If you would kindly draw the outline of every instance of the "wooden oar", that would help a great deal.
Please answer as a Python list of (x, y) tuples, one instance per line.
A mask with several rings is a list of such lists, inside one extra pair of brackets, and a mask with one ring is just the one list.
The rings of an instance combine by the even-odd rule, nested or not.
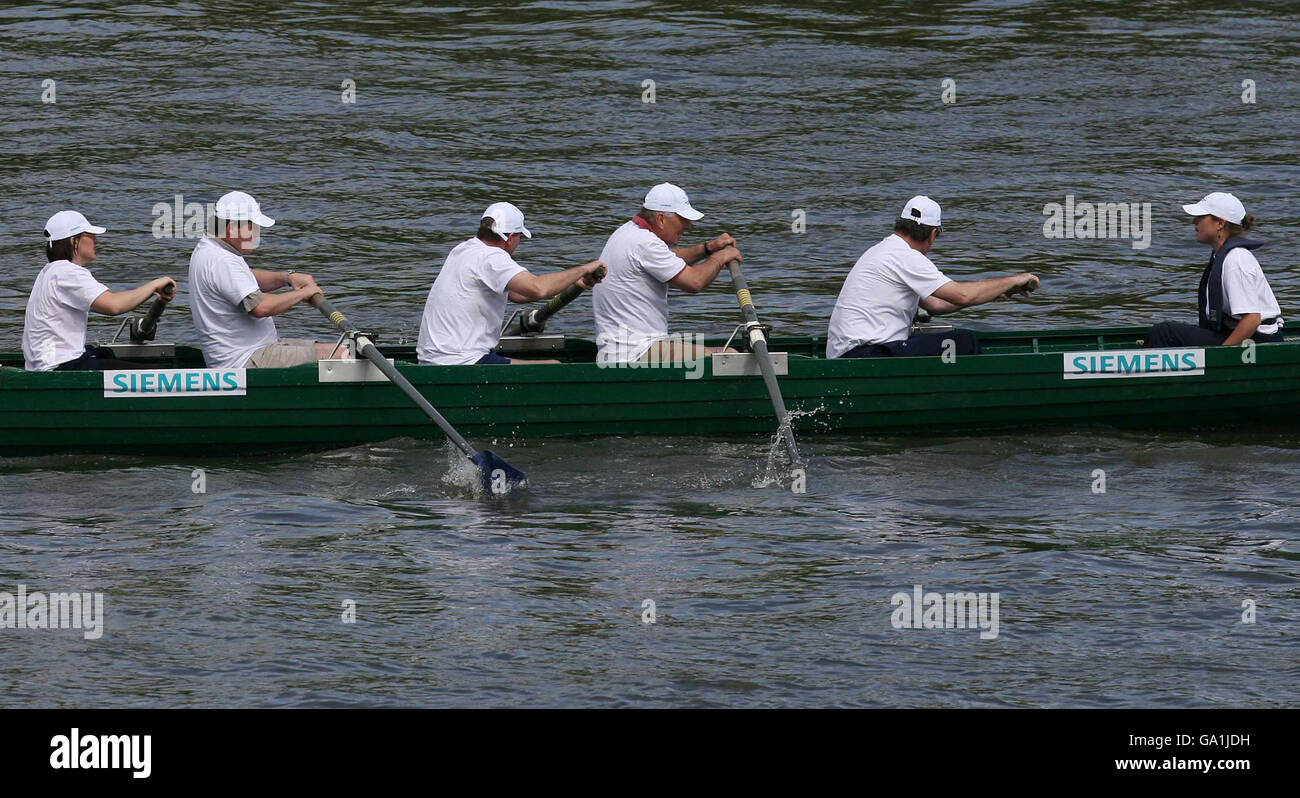
[(327, 319), (345, 333), (352, 335), (361, 355), (370, 360), (389, 380), (403, 391), (466, 455), (479, 469), (483, 487), (492, 493), (503, 493), (523, 483), (526, 477), (523, 473), (489, 450), (477, 452), (380, 352), (370, 339), (353, 327), (341, 313), (321, 294), (316, 294), (310, 301)]
[[(527, 334), (537, 334), (543, 332), (547, 320), (560, 310), (569, 304), (586, 290), (581, 279), (566, 288), (547, 302), (543, 307), (522, 312), (517, 321), (503, 334), (511, 336)], [(602, 265), (593, 273), (597, 281), (605, 276), (606, 270)]]
[(797, 468), (802, 465), (793, 433), (791, 421), (782, 397), (768, 349), (764, 333), (758, 321), (754, 305), (738, 260), (731, 260), (728, 266), (743, 317), (746, 333), (750, 347), (756, 358), (779, 424), (791, 456), (792, 466)]

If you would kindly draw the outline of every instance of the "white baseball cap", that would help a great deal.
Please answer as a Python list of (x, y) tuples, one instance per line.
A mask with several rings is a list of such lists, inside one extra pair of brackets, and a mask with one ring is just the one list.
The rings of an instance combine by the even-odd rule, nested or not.
[(251, 221), (261, 227), (268, 228), (274, 225), (275, 220), (263, 214), (257, 201), (250, 195), (241, 191), (231, 191), (221, 197), (215, 205), (214, 212), (217, 218), (229, 221)]
[(107, 232), (105, 228), (92, 225), (81, 213), (71, 210), (64, 210), (53, 215), (47, 222), (44, 229), (46, 241), (49, 242), (61, 240), (84, 233), (100, 234)]
[(928, 226), (939, 227), (941, 223), (941, 210), (939, 204), (928, 197), (923, 195), (917, 195), (910, 199), (903, 208), (900, 218), (911, 220)]
[(524, 216), (521, 210), (509, 202), (498, 202), (490, 205), (482, 214), (482, 218), (492, 218), (492, 231), (503, 238), (513, 233), (522, 233), (526, 238), (531, 238), (531, 232), (524, 226)]
[(1197, 216), (1209, 214), (1223, 219), (1234, 224), (1240, 224), (1246, 215), (1245, 209), (1240, 200), (1230, 193), (1220, 192), (1215, 192), (1207, 195), (1198, 203), (1190, 205), (1183, 205), (1183, 210), (1190, 215)]
[(676, 185), (669, 183), (662, 183), (653, 187), (647, 194), (642, 206), (647, 210), (656, 211), (671, 212), (692, 221), (702, 218), (703, 214), (691, 206), (686, 193)]

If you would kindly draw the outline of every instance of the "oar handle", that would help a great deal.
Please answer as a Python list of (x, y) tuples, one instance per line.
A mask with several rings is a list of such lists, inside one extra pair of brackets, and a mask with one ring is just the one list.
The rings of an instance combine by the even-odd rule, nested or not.
[(351, 332), (354, 330), (343, 314), (335, 308), (329, 300), (322, 294), (319, 293), (312, 296), (308, 301), (315, 307), (333, 324), (342, 332)]
[(156, 298), (147, 312), (142, 323), (143, 328), (149, 330), (153, 329), (172, 296)]
[(757, 323), (757, 315), (746, 280), (741, 269), (740, 260), (732, 260), (727, 264), (731, 277), (743, 318), (747, 322)]
[[(564, 289), (548, 301), (543, 307), (522, 313), (517, 324), (508, 331), (507, 335), (516, 335), (526, 333), (539, 333), (543, 331), (546, 323), (550, 318), (581, 295), (586, 289), (580, 280)], [(607, 269), (603, 266), (599, 266), (592, 274), (599, 280), (605, 276)]]
[(165, 295), (161, 295), (154, 300), (146, 314), (142, 319), (132, 321), (130, 325), (130, 336), (133, 342), (140, 343), (152, 340), (156, 331), (157, 323), (166, 306), (175, 296), (174, 291), (170, 291)]
[[(573, 301), (586, 290), (581, 279), (566, 288), (547, 302), (534, 316), (534, 321), (544, 322)], [(603, 279), (606, 273), (606, 267), (600, 266), (592, 273), (597, 280)]]

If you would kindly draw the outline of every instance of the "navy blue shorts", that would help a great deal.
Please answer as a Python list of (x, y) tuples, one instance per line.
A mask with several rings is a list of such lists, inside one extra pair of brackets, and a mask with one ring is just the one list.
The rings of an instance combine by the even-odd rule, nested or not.
[(477, 365), (492, 364), (509, 364), (511, 360), (493, 351), (490, 351), (477, 361), (476, 362)]
[[(1167, 348), (1221, 346), (1229, 335), (1230, 331), (1219, 332), (1184, 323), (1174, 322), (1161, 322), (1154, 325), (1149, 332), (1144, 348)], [(1285, 339), (1281, 333), (1267, 334), (1258, 332), (1250, 337), (1257, 343), (1279, 342)]]
[(955, 329), (947, 332), (937, 332), (916, 334), (902, 340), (878, 344), (863, 344), (844, 353), (841, 358), (930, 356), (941, 356), (950, 350), (955, 355), (967, 355), (982, 354), (982, 346), (976, 333), (970, 330)]
[(151, 367), (147, 364), (143, 364), (115, 359), (113, 349), (102, 347), (95, 347), (87, 345), (82, 355), (75, 359), (58, 365), (53, 369), (57, 371), (77, 371), (81, 370), (92, 371), (136, 369), (146, 369)]

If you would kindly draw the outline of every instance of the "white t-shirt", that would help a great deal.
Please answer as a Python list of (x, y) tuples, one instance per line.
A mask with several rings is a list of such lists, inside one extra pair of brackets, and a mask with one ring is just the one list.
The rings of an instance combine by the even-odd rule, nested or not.
[(1266, 334), (1276, 334), (1283, 325), (1280, 308), (1257, 259), (1251, 251), (1243, 247), (1236, 247), (1225, 257), (1221, 273), (1224, 293), (1224, 313), (1239, 319), (1244, 314), (1257, 313), (1261, 315), (1261, 320), (1277, 318), (1278, 322), (1268, 325), (1261, 324), (1257, 331)]
[(447, 365), (474, 364), (498, 344), (508, 296), (507, 284), (515, 276), (526, 271), (503, 249), (489, 245), (475, 237), (462, 242), (449, 253), (430, 290), (423, 313), (417, 347), (420, 364)]
[(609, 238), (600, 256), (607, 269), (607, 275), (591, 290), (598, 347), (598, 362), (625, 362), (638, 360), (653, 343), (668, 334), (668, 283), (688, 266), (656, 234), (629, 221), (617, 229)]
[(836, 358), (860, 345), (892, 342), (907, 339), (921, 299), (928, 297), (949, 281), (924, 254), (915, 250), (899, 235), (891, 234), (863, 254), (850, 272), (839, 295), (830, 319), (826, 354), (827, 358)]
[(199, 240), (191, 257), (188, 277), (192, 316), (206, 364), (211, 368), (242, 368), (256, 350), (277, 341), (277, 330), (272, 317), (255, 318), (244, 308), (245, 297), (260, 291), (255, 276), (243, 257), (228, 245), (208, 235)]
[(94, 278), (88, 270), (67, 260), (58, 260), (46, 264), (38, 274), (27, 303), (22, 343), (26, 371), (49, 371), (62, 364), (76, 359), (84, 354), (88, 315), (92, 302), (109, 289)]

